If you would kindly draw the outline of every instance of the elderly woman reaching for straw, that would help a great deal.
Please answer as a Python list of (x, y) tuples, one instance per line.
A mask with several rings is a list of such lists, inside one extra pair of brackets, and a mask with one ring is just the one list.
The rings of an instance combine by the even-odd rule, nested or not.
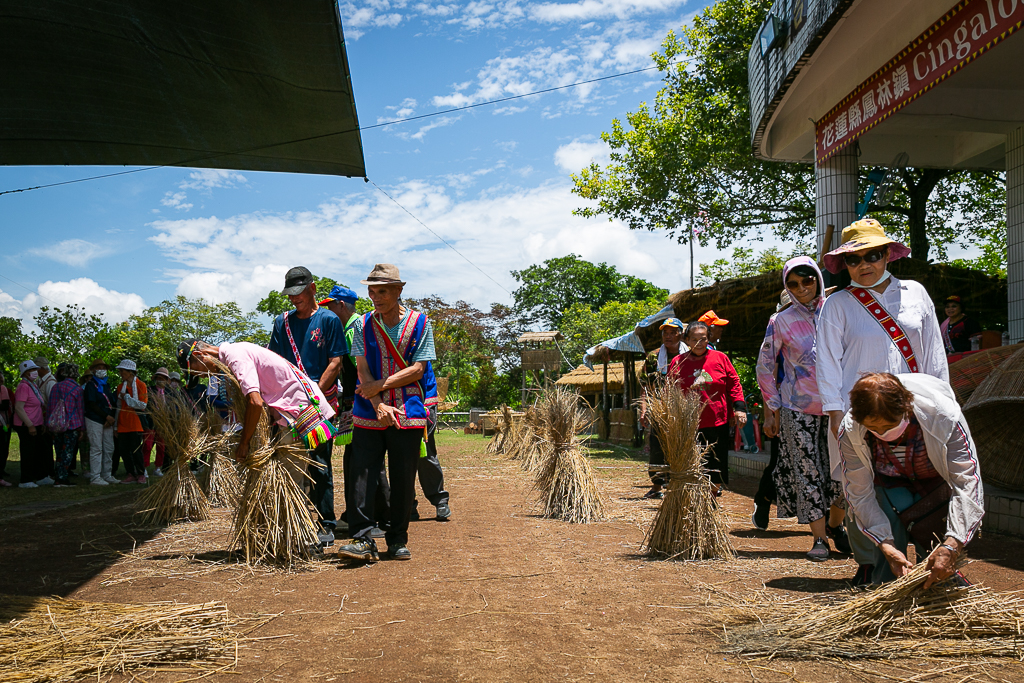
[[(848, 500), (856, 512), (856, 520), (863, 533), (877, 545), (872, 583), (882, 583), (907, 574), (913, 567), (905, 555), (910, 540), (915, 543), (918, 559), (928, 555), (926, 588), (951, 576), (963, 549), (978, 530), (984, 513), (984, 495), (976, 449), (967, 422), (947, 381), (919, 373), (900, 374), (868, 373), (855, 383), (850, 394), (850, 407), (839, 427), (842, 483)], [(939, 543), (929, 556), (929, 549)]]
[[(247, 342), (215, 346), (193, 339), (180, 343), (177, 359), (182, 368), (201, 373), (225, 375), (229, 382), (229, 391), (235, 410), (242, 418), (242, 428), (234, 459), (246, 466), (244, 486), (235, 521), (235, 544), (243, 547), (248, 561), (291, 563), (295, 556), (306, 557), (316, 548), (326, 545), (318, 538), (316, 522), (310, 513), (308, 502), (295, 480), (310, 462), (304, 451), (313, 449), (335, 436), (336, 431), (330, 420), (335, 413), (318, 386), (296, 367), (271, 351)], [(290, 436), (280, 428), (289, 428)]]

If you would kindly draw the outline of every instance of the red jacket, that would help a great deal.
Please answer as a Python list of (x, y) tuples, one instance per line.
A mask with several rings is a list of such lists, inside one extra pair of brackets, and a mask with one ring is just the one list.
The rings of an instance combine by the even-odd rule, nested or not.
[(672, 360), (669, 369), (669, 377), (673, 378), (681, 389), (686, 390), (691, 388), (703, 376), (703, 381), (700, 385), (703, 398), (707, 402), (699, 423), (700, 428), (716, 427), (727, 424), (731, 412), (736, 409), (735, 404), (745, 400), (738, 375), (732, 363), (724, 353), (709, 348), (703, 356), (696, 356), (691, 353), (681, 354)]

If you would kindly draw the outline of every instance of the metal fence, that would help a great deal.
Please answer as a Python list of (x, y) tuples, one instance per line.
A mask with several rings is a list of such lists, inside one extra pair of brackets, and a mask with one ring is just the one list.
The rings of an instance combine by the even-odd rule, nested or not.
[(766, 126), (786, 90), (823, 40), (855, 0), (776, 0), (772, 7), (768, 21), (774, 16), (782, 22), (783, 42), (762, 56), (759, 37), (765, 25), (761, 27), (753, 38), (753, 42), (748, 58), (748, 80), (750, 100), (752, 145), (758, 155), (763, 134)]

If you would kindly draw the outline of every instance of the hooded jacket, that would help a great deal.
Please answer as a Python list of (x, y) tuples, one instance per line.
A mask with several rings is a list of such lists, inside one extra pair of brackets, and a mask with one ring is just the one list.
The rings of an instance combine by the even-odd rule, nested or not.
[[(984, 494), (976, 448), (966, 421), (950, 385), (942, 379), (920, 373), (906, 373), (895, 376), (914, 396), (913, 411), (923, 433), (928, 458), (939, 475), (950, 484), (952, 491), (947, 520), (947, 535), (967, 544), (979, 528), (984, 513)], [(866, 438), (866, 427), (854, 421), (851, 413), (847, 412), (838, 431), (841, 457), (841, 482), (847, 499), (854, 509), (857, 523), (863, 532), (877, 544), (893, 537), (890, 522), (878, 503), (875, 493), (873, 459)]]
[[(783, 269), (783, 286), (789, 273), (798, 266), (809, 266), (815, 271), (818, 281), (819, 294), (806, 306), (794, 300), (789, 307), (777, 313), (770, 319), (759, 354), (756, 368), (757, 380), (767, 407), (776, 411), (781, 407), (794, 411), (817, 415), (823, 415), (822, 405), (817, 388), (815, 334), (816, 324), (825, 298), (823, 294), (824, 283), (820, 269), (811, 257), (799, 256), (787, 261)], [(777, 381), (780, 353), (782, 362), (782, 381)]]

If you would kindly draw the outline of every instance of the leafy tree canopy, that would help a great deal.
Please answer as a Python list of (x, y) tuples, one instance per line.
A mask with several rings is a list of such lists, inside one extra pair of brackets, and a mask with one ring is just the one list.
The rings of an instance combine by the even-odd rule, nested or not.
[(642, 279), (619, 273), (616, 268), (605, 263), (594, 264), (584, 260), (575, 253), (563, 257), (548, 259), (541, 265), (533, 265), (521, 271), (511, 271), (512, 276), (521, 284), (513, 293), (516, 312), (526, 320), (540, 321), (552, 329), (559, 329), (564, 314), (570, 307), (581, 305), (595, 312), (610, 301), (626, 302), (645, 301), (654, 298), (663, 299), (669, 293)]
[(787, 260), (800, 255), (814, 256), (814, 247), (808, 243), (800, 243), (788, 256), (783, 254), (780, 249), (774, 247), (757, 253), (752, 248), (734, 247), (731, 259), (718, 259), (710, 264), (700, 264), (699, 273), (696, 279), (696, 285), (701, 287), (710, 285), (716, 282), (730, 279), (743, 278), (765, 273), (781, 270)]
[[(597, 204), (577, 209), (575, 214), (590, 217), (604, 215), (624, 221), (631, 229), (664, 230), (680, 242), (689, 241), (692, 229), (703, 246), (714, 242), (720, 249), (771, 231), (784, 240), (814, 239), (815, 195), (814, 169), (811, 165), (760, 161), (751, 151), (747, 59), (750, 46), (771, 5), (771, 0), (720, 0), (700, 12), (680, 33), (670, 32), (653, 59), (663, 74), (663, 84), (651, 108), (644, 102), (622, 122), (616, 118), (602, 138), (611, 148), (610, 161), (604, 168), (595, 163), (573, 175), (574, 193)], [(911, 168), (896, 175), (897, 189), (893, 202), (884, 209), (870, 207), (873, 216), (909, 243), (915, 258), (927, 259), (932, 246), (943, 259), (946, 245), (976, 243), (979, 234), (994, 244), (993, 253), (1005, 248), (1005, 229), (1000, 230), (1005, 182), (1002, 174)], [(860, 197), (866, 192), (868, 167), (861, 170)], [(953, 220), (957, 216), (972, 216), (968, 222)]]
[(625, 334), (633, 330), (637, 322), (659, 311), (664, 305), (664, 297), (659, 297), (638, 301), (623, 302), (617, 301), (607, 302), (596, 311), (584, 304), (578, 303), (571, 306), (565, 312), (559, 329), (566, 339), (561, 348), (574, 368), (582, 362), (585, 351), (596, 343)]

